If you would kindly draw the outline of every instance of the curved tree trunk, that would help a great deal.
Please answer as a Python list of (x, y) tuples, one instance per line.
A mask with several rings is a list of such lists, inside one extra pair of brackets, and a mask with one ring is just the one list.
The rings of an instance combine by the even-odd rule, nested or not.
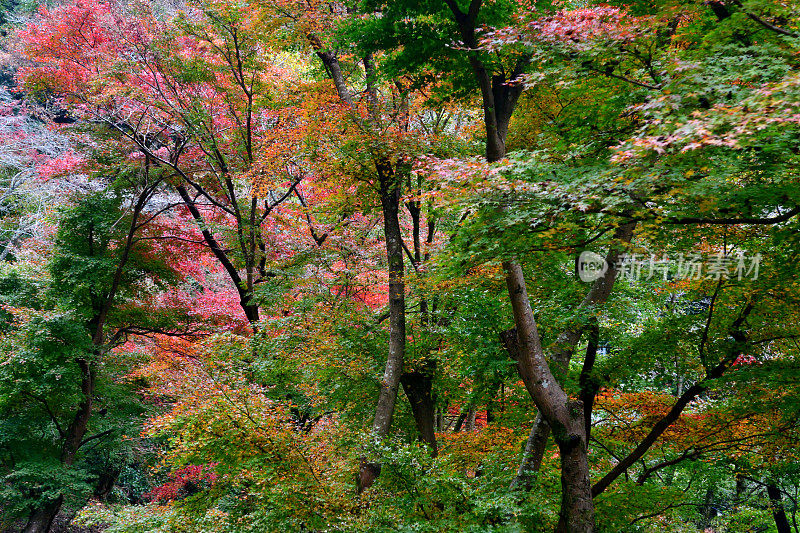
[(557, 531), (565, 533), (590, 533), (594, 531), (594, 511), (588, 463), (587, 441), (585, 431), (584, 412), (582, 402), (571, 400), (555, 377), (543, 352), (537, 326), (529, 300), (522, 268), (516, 261), (503, 262), (509, 298), (512, 306), (517, 334), (518, 352), (518, 370), (527, 389), (543, 418), (550, 426), (561, 457), (561, 469), (562, 495), (560, 515)]
[[(588, 306), (594, 306), (604, 304), (611, 294), (618, 272), (618, 260), (626, 245), (631, 241), (636, 223), (626, 223), (617, 228), (614, 234), (612, 246), (605, 258), (608, 268), (604, 275), (596, 280), (582, 302), (578, 306), (576, 311)], [(550, 432), (550, 426), (538, 414), (526, 444), (522, 460), (516, 476), (512, 482), (511, 488), (520, 488), (529, 487), (540, 467)], [(551, 359), (554, 375), (561, 380), (568, 369), (572, 355), (580, 340), (583, 328), (571, 327), (562, 332), (557, 339)], [(519, 353), (515, 328), (500, 333), (502, 343), (513, 360), (518, 361)], [(591, 413), (590, 409), (587, 415), (587, 424)]]
[(550, 428), (546, 420), (538, 413), (532, 427), (523, 453), (523, 457), (515, 477), (512, 481), (510, 489), (522, 489), (529, 490), (531, 487), (536, 474), (540, 469), (550, 432)]

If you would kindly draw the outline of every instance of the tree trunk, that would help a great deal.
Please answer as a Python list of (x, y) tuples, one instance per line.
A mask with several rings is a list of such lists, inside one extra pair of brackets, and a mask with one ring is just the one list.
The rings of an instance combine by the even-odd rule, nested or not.
[(381, 471), (381, 467), (380, 463), (370, 461), (365, 457), (361, 457), (359, 471), (356, 479), (358, 492), (360, 493), (372, 486), (379, 476)]
[(588, 465), (588, 458), (583, 407), (581, 402), (571, 400), (555, 378), (544, 354), (529, 299), (522, 269), (516, 261), (503, 262), (509, 297), (512, 307), (517, 334), (518, 354), (518, 370), (528, 391), (542, 416), (550, 426), (561, 456), (562, 500), (557, 531), (565, 533), (590, 533), (594, 531), (594, 511)]
[(481, 92), (486, 138), (486, 159), (490, 162), (497, 162), (505, 156), (507, 132), (514, 109), (525, 87), (523, 83), (518, 83), (518, 79), (530, 63), (531, 56), (526, 54), (518, 58), (509, 78), (502, 72), (491, 72), (484, 64), (478, 54), (479, 45), (476, 31), (481, 2), (471, 2), (467, 12), (463, 12), (454, 0), (447, 0), (446, 3), (452, 12), (460, 34), (461, 40), (468, 49), (468, 60), (475, 79)]
[[(441, 428), (441, 418), (437, 416), (432, 386), (436, 368), (436, 362), (427, 355), (412, 371), (404, 373), (400, 380), (410, 403), (417, 427), (419, 438), (430, 446), (433, 457), (438, 454), (435, 432), (436, 427)], [(413, 255), (411, 259), (412, 266), (417, 272), (424, 257), (421, 238), (421, 216), (422, 210), (420, 201), (408, 200), (406, 204), (412, 223)], [(429, 325), (429, 312), (428, 303), (424, 294), (420, 294), (419, 301), (421, 327), (427, 329)], [(428, 226), (427, 244), (431, 244), (433, 240), (435, 227), (429, 219)], [(413, 190), (410, 177), (407, 181), (409, 190)], [(421, 184), (416, 193), (421, 194)]]
[[(379, 180), (388, 266), (389, 282), (389, 349), (372, 428), (373, 434), (382, 438), (388, 435), (399, 389), (403, 366), (406, 336), (405, 309), (404, 260), (402, 244), (402, 235), (399, 220), (400, 196), (400, 187), (389, 161), (381, 161), (376, 164)], [(359, 475), (359, 490), (366, 490), (371, 486), (380, 474), (380, 464), (362, 459)]]
[[(83, 398), (73, 419), (65, 432), (59, 461), (68, 466), (73, 464), (86, 432), (92, 409), (95, 384), (95, 369), (93, 364), (84, 359), (77, 360), (81, 373), (81, 390)], [(58, 513), (63, 502), (63, 495), (59, 495), (59, 497), (40, 507), (32, 512), (28, 522), (23, 530), (23, 533), (48, 532), (55, 517)]]
[(775, 521), (776, 527), (778, 533), (791, 533), (790, 526), (783, 506), (782, 497), (780, 490), (774, 483), (768, 483), (766, 486), (767, 493), (769, 498), (773, 516)]
[(474, 406), (468, 410), (466, 421), (465, 430), (467, 432), (473, 432), (475, 428), (476, 410)]
[(93, 405), (96, 371), (93, 364), (84, 359), (79, 359), (78, 364), (81, 370), (81, 391), (83, 399), (79, 406), (74, 418), (67, 429), (60, 459), (66, 465), (71, 465), (73, 464), (79, 448), (86, 433)]
[(472, 405), (468, 404), (460, 413), (453, 428), (453, 432), (460, 432), (472, 409)]
[(240, 301), (241, 306), (249, 323), (254, 327), (259, 319), (259, 310), (257, 305), (252, 304), (250, 300), (252, 295), (247, 289), (246, 283), (241, 277), (237, 268), (231, 261), (228, 254), (216, 239), (209, 229), (196, 203), (182, 184), (174, 187), (200, 229), (206, 244), (223, 267), (236, 288)]
[(401, 378), (404, 356), (406, 331), (405, 324), (405, 302), (404, 261), (401, 230), (399, 221), (400, 189), (390, 164), (387, 162), (378, 164), (378, 171), (380, 183), (389, 279), (389, 350), (373, 425), (373, 433), (382, 437), (388, 435)]
[(556, 529), (556, 533), (590, 533), (594, 531), (594, 510), (591, 489), (590, 475), (588, 462), (587, 443), (581, 435), (584, 422), (582, 405), (580, 401), (574, 401), (569, 404), (570, 417), (566, 434), (554, 433), (554, 438), (558, 445), (561, 458), (561, 476), (562, 494), (558, 525)]
[[(517, 472), (510, 486), (511, 490), (520, 489), (530, 490), (534, 479), (540, 468), (550, 433), (550, 426), (539, 411), (535, 419), (525, 446), (521, 462)], [(517, 364), (518, 372), (521, 376), (523, 372), (519, 366), (520, 353), (516, 327), (500, 333), (501, 342), (510, 356)]]
[[(380, 191), (389, 275), (389, 350), (372, 427), (374, 436), (383, 437), (388, 435), (399, 389), (403, 367), (406, 337), (405, 304), (404, 255), (402, 233), (399, 220), (401, 185), (396, 168), (388, 158), (378, 157), (375, 162)], [(341, 101), (353, 108), (353, 100), (344, 77), (335, 51), (325, 49), (320, 40), (314, 33), (308, 33), (306, 37), (333, 81)], [(363, 60), (366, 77), (366, 93), (372, 122), (377, 126), (379, 122), (379, 114), (376, 107), (377, 95), (372, 57), (369, 53)], [(359, 491), (370, 487), (380, 474), (380, 464), (362, 458), (358, 479)], [(435, 450), (435, 436), (432, 440)]]
[(49, 532), (53, 522), (59, 511), (63, 502), (63, 496), (59, 496), (58, 498), (35, 510), (31, 514), (28, 521), (20, 533), (47, 533)]
[(523, 458), (521, 462), (516, 475), (511, 484), (511, 489), (522, 489), (529, 490), (538, 471), (541, 465), (550, 431), (549, 426), (540, 413), (538, 413), (534, 422), (523, 453)]
[(112, 490), (120, 474), (120, 470), (109, 466), (108, 468), (103, 470), (98, 477), (98, 481), (93, 494), (99, 501), (106, 501)]
[[(615, 231), (611, 248), (605, 258), (608, 268), (605, 274), (596, 280), (582, 302), (576, 307), (576, 312), (582, 308), (600, 305), (606, 302), (612, 292), (618, 271), (618, 260), (626, 244), (631, 242), (636, 223), (628, 223), (620, 226)], [(545, 423), (534, 423), (528, 439), (518, 473), (511, 485), (512, 488), (529, 487), (540, 467), (550, 432), (549, 424)], [(572, 355), (580, 340), (583, 328), (569, 327), (558, 336), (551, 358), (554, 374), (562, 380), (568, 368)], [(500, 333), (501, 341), (511, 358), (518, 362), (519, 350), (516, 328)], [(589, 420), (591, 405), (584, 405), (589, 411), (586, 419)], [(537, 415), (537, 421), (542, 418)], [(586, 437), (588, 443), (588, 431)]]
[(498, 397), (500, 386), (500, 382), (494, 382), (489, 385), (488, 391), (488, 396), (486, 402), (486, 420), (487, 426), (495, 420), (495, 405), (497, 402), (496, 398)]
[(431, 455), (435, 457), (438, 453), (435, 432), (435, 415), (434, 400), (432, 392), (432, 374), (415, 371), (401, 374), (401, 382), (412, 409), (420, 439), (431, 447)]
[[(62, 435), (63, 439), (59, 460), (63, 464), (69, 466), (73, 465), (85, 437), (92, 412), (95, 392), (97, 365), (96, 361), (102, 353), (105, 342), (104, 330), (107, 318), (116, 298), (131, 251), (134, 245), (134, 237), (138, 228), (138, 218), (154, 189), (146, 188), (140, 192), (134, 208), (132, 218), (124, 246), (114, 273), (111, 287), (101, 305), (95, 309), (95, 316), (85, 324), (91, 335), (94, 348), (93, 359), (79, 358), (75, 361), (80, 370), (81, 381), (80, 386), (82, 400), (71, 422)], [(58, 497), (32, 512), (28, 522), (22, 532), (29, 533), (49, 531), (53, 520), (58, 513), (63, 502), (63, 493)]]
[(737, 472), (734, 477), (735, 481), (735, 498), (738, 502), (741, 498), (744, 493), (745, 487), (745, 478), (741, 473)]
[(705, 519), (704, 524), (709, 525), (712, 519), (716, 517), (717, 513), (713, 505), (714, 495), (714, 491), (712, 487), (709, 487), (706, 491), (706, 493), (701, 511), (701, 513)]

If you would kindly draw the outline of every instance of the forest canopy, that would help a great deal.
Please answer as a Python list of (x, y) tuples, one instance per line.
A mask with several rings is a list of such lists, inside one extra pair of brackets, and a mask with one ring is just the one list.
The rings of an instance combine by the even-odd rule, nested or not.
[(800, 4), (775, 0), (536, 1), (532, 0), (353, 1), (279, 0), (4, 0), (0, 13), (0, 532), (551, 532), (800, 532), (800, 175)]

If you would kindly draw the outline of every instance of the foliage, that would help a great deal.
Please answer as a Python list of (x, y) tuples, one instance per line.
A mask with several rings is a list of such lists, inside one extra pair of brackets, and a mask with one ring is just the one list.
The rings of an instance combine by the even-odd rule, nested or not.
[[(798, 138), (800, 13), (794, 3), (769, 0), (618, 2), (352, 2), (193, 0), (183, 3), (76, 0), (45, 4), (9, 34), (19, 87), (0, 94), (0, 516), (0, 528), (47, 532), (55, 516), (78, 511), (75, 524), (118, 532), (409, 531), (736, 531), (772, 528), (782, 533), (796, 520), (800, 498), (798, 340), (800, 333)], [(538, 444), (525, 445), (536, 419), (549, 422), (534, 474), (522, 472)], [(577, 478), (595, 483), (580, 486), (591, 520), (568, 522)], [(597, 281), (585, 282), (577, 256), (608, 258)], [(546, 396), (555, 389), (560, 399), (574, 427), (553, 416)]]

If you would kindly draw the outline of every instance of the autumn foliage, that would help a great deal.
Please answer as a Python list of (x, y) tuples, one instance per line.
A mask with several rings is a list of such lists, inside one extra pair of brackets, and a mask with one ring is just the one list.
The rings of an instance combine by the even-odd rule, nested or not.
[(580, 3), (511, 1), (361, 2), (189, 0), (181, 3), (70, 0), (17, 7), (6, 17), (0, 123), (0, 530), (43, 533), (84, 526), (106, 531), (715, 531), (792, 531), (798, 509), (798, 304), (798, 136), (800, 132), (800, 11), (789, 1)]

